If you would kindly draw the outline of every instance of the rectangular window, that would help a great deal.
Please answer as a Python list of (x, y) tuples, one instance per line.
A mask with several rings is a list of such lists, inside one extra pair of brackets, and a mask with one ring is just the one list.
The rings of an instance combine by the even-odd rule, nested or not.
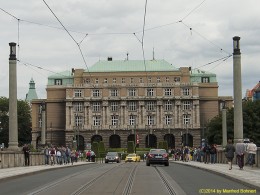
[(42, 125), (42, 119), (40, 117), (38, 123), (40, 124), (38, 124), (41, 129)]
[(62, 85), (62, 79), (55, 79), (55, 85)]
[(118, 96), (118, 90), (116, 89), (111, 89), (111, 96), (114, 97)]
[(168, 88), (164, 89), (164, 92), (165, 96), (171, 96), (172, 94), (172, 89), (171, 88)]
[(202, 83), (209, 83), (210, 82), (210, 78), (208, 77), (202, 77), (201, 80)]
[(160, 77), (157, 77), (157, 83), (160, 83), (161, 82)]
[(83, 117), (81, 116), (75, 116), (75, 126), (79, 127), (82, 126), (83, 122)]
[(113, 83), (116, 83), (116, 78), (113, 78)]
[(165, 111), (171, 111), (172, 109), (172, 101), (165, 101), (165, 104), (164, 105)]
[(154, 89), (152, 88), (148, 88), (147, 91), (147, 96), (154, 96)]
[(129, 118), (129, 125), (135, 125), (136, 123), (136, 115), (130, 115)]
[(92, 93), (93, 97), (99, 97), (100, 95), (100, 90), (98, 89), (93, 89)]
[(129, 101), (131, 102), (128, 102), (128, 107), (129, 111), (136, 111), (137, 109), (137, 102), (133, 101)]
[(155, 124), (154, 117), (153, 115), (148, 115), (147, 118), (147, 125), (154, 125)]
[(155, 101), (148, 101), (147, 104), (147, 111), (154, 111), (155, 109)]
[(74, 111), (77, 112), (82, 112), (83, 110), (83, 102), (75, 102), (74, 105)]
[(136, 96), (136, 89), (132, 88), (128, 90), (128, 95), (131, 96)]
[(101, 124), (101, 116), (93, 116), (93, 125), (96, 126), (100, 126)]
[(85, 83), (89, 84), (90, 82), (90, 78), (84, 78), (83, 81), (83, 83)]
[(169, 77), (166, 77), (166, 82), (169, 82)]
[(184, 114), (183, 117), (183, 124), (190, 124), (190, 115), (186, 114)]
[(172, 116), (170, 115), (165, 115), (165, 124), (167, 125), (171, 125), (172, 123)]
[(190, 94), (190, 89), (188, 88), (183, 88), (182, 91), (184, 96), (189, 96)]
[(180, 77), (174, 77), (174, 82), (180, 82)]
[(97, 84), (99, 83), (99, 79), (97, 77), (95, 80), (96, 85)]
[(134, 78), (130, 78), (130, 83), (134, 83)]
[(75, 89), (74, 92), (74, 97), (82, 97), (82, 90), (78, 89)]
[(183, 101), (183, 110), (187, 110), (191, 109), (191, 102), (189, 101)]
[(108, 83), (108, 79), (106, 78), (104, 78), (104, 83)]
[(93, 102), (92, 106), (93, 104), (93, 112), (100, 112), (101, 108), (101, 103), (99, 102)]
[(139, 81), (141, 83), (143, 83), (143, 78), (140, 78)]
[(150, 76), (148, 79), (149, 84), (150, 83), (152, 82), (152, 78)]
[(118, 123), (119, 119), (118, 121), (119, 117), (120, 116), (114, 115), (112, 115), (111, 119), (112, 119), (111, 123), (112, 121), (112, 125), (118, 125)]
[(111, 102), (110, 107), (111, 105), (111, 111), (114, 112), (118, 111), (119, 106), (118, 102)]
[(122, 78), (122, 83), (125, 83), (125, 78)]

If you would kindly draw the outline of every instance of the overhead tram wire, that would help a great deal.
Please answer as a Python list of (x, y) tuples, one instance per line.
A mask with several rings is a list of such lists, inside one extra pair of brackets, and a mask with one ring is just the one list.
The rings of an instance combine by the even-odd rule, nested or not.
[[(54, 16), (58, 21), (61, 25), (71, 38), (76, 44), (77, 45), (81, 55), (86, 67), (90, 77), (90, 79), (93, 79), (90, 72), (88, 67), (84, 56), (81, 49), (80, 45), (69, 32), (59, 19), (49, 6), (45, 1), (46, 0), (43, 0), (43, 1), (48, 8), (52, 13)], [(93, 81), (93, 85), (95, 89), (94, 83)]]
[(214, 63), (222, 60), (225, 61), (229, 58), (233, 56), (232, 55), (228, 55), (228, 56), (223, 57), (219, 59), (215, 60), (205, 64), (195, 68), (193, 69), (197, 69), (213, 64)]
[(193, 9), (185, 16), (180, 20), (182, 21), (187, 18), (190, 14), (200, 7), (206, 0), (203, 0), (202, 2)]

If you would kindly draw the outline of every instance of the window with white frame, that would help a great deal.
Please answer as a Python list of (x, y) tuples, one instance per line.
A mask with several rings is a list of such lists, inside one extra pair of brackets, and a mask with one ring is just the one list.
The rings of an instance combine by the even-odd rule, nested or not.
[(136, 125), (136, 115), (130, 115), (129, 118), (129, 125)]
[(187, 110), (191, 109), (191, 101), (185, 101), (181, 102), (183, 103), (183, 110)]
[(183, 117), (183, 124), (188, 124), (186, 125), (190, 124), (190, 115), (188, 114), (184, 114)]
[(92, 92), (93, 97), (99, 97), (100, 95), (100, 90), (98, 89), (93, 89)]
[(111, 96), (114, 97), (118, 96), (118, 90), (116, 89), (111, 89)]
[(190, 89), (188, 88), (183, 88), (182, 90), (182, 94), (185, 96), (189, 96), (190, 94)]
[(136, 89), (134, 88), (130, 88), (128, 91), (128, 95), (131, 96), (136, 96)]
[(172, 116), (170, 115), (165, 115), (165, 124), (167, 125), (171, 125), (172, 123)]
[(42, 118), (39, 118), (38, 124), (41, 129), (42, 126)]
[(135, 101), (132, 101), (128, 102), (128, 110), (131, 111), (136, 111), (137, 109), (137, 102)]
[(119, 117), (118, 115), (112, 115), (111, 120), (112, 125), (118, 125)]
[(147, 118), (147, 125), (154, 125), (155, 123), (154, 116), (152, 115), (148, 115)]
[(106, 78), (104, 78), (104, 83), (108, 83), (108, 79)]
[(168, 88), (164, 89), (164, 92), (165, 96), (171, 96), (172, 94), (172, 89), (171, 88)]
[(154, 111), (155, 109), (155, 101), (148, 101), (147, 104), (147, 111)]
[(83, 102), (75, 102), (74, 105), (74, 111), (77, 112), (82, 112), (83, 110)]
[(202, 83), (209, 83), (210, 82), (210, 78), (208, 77), (202, 77), (201, 80)]
[(169, 77), (166, 77), (166, 80), (164, 81), (169, 82)]
[(101, 103), (99, 102), (93, 102), (92, 107), (93, 105), (93, 112), (100, 112), (101, 108)]
[(113, 81), (111, 82), (116, 83), (116, 78), (113, 78)]
[(164, 107), (165, 111), (171, 111), (172, 109), (172, 101), (165, 101)]
[(157, 83), (160, 83), (161, 82), (160, 77), (157, 77)]
[(96, 126), (100, 126), (101, 124), (101, 116), (93, 116), (93, 125)]
[(134, 83), (134, 78), (130, 78), (130, 83)]
[(84, 80), (83, 78), (83, 83), (87, 83), (88, 85), (90, 82), (90, 78), (85, 78)]
[(121, 82), (124, 83), (125, 83), (125, 78), (122, 78)]
[(140, 78), (139, 81), (141, 83), (143, 83), (143, 78)]
[(82, 90), (80, 89), (75, 89), (74, 92), (74, 97), (82, 97)]
[(97, 84), (99, 83), (99, 79), (97, 77), (95, 80), (96, 85)]
[(75, 119), (75, 126), (78, 126), (76, 127), (82, 126), (83, 122), (83, 117), (81, 116), (77, 116), (76, 114)]
[(55, 85), (62, 85), (62, 79), (55, 79)]
[(154, 96), (154, 89), (152, 88), (148, 88), (147, 91), (147, 96)]
[(112, 102), (110, 103), (111, 109), (111, 111), (115, 112), (118, 111), (119, 105), (119, 103), (117, 102)]
[(152, 78), (150, 76), (148, 79), (149, 84), (150, 83), (152, 82)]

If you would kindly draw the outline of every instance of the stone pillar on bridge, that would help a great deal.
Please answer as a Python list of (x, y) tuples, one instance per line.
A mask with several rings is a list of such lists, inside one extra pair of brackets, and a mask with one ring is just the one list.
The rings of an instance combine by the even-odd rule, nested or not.
[(234, 100), (234, 142), (237, 143), (239, 139), (243, 139), (243, 127), (242, 98), (242, 92), (241, 65), (241, 61), (240, 42), (240, 37), (236, 36), (234, 37), (233, 38), (233, 74)]

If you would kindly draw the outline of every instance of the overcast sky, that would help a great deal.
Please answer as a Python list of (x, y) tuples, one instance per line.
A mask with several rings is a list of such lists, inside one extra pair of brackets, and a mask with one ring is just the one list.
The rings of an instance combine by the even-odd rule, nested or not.
[[(24, 99), (28, 91), (30, 78), (34, 78), (37, 92), (39, 98), (46, 98), (46, 86), (48, 76), (52, 74), (73, 68), (85, 68), (89, 67), (99, 60), (105, 60), (109, 55), (115, 60), (124, 60), (128, 51), (130, 60), (143, 60), (143, 55), (141, 42), (143, 37), (144, 54), (147, 61), (152, 59), (153, 47), (155, 52), (155, 59), (164, 59), (178, 68), (186, 66), (216, 73), (219, 86), (219, 96), (233, 96), (233, 57), (225, 58), (233, 53), (233, 36), (241, 36), (242, 70), (242, 92), (243, 97), (247, 89), (252, 89), (260, 80), (260, 70), (259, 66), (260, 52), (260, 15), (259, 10), (260, 0), (168, 0), (147, 0), (144, 37), (143, 32), (145, 9), (145, 0), (44, 0), (39, 0), (0, 0), (0, 63), (1, 67), (0, 76), (0, 96), (9, 97), (9, 79), (9, 42), (19, 43), (17, 54), (20, 61), (17, 65), (18, 83), (18, 99)], [(53, 12), (70, 33), (70, 35), (66, 32), (55, 17)], [(82, 57), (77, 43), (79, 44), (84, 58)], [(52, 13), (47, 5), (52, 9)], [(223, 58), (227, 60), (218, 60)]]

